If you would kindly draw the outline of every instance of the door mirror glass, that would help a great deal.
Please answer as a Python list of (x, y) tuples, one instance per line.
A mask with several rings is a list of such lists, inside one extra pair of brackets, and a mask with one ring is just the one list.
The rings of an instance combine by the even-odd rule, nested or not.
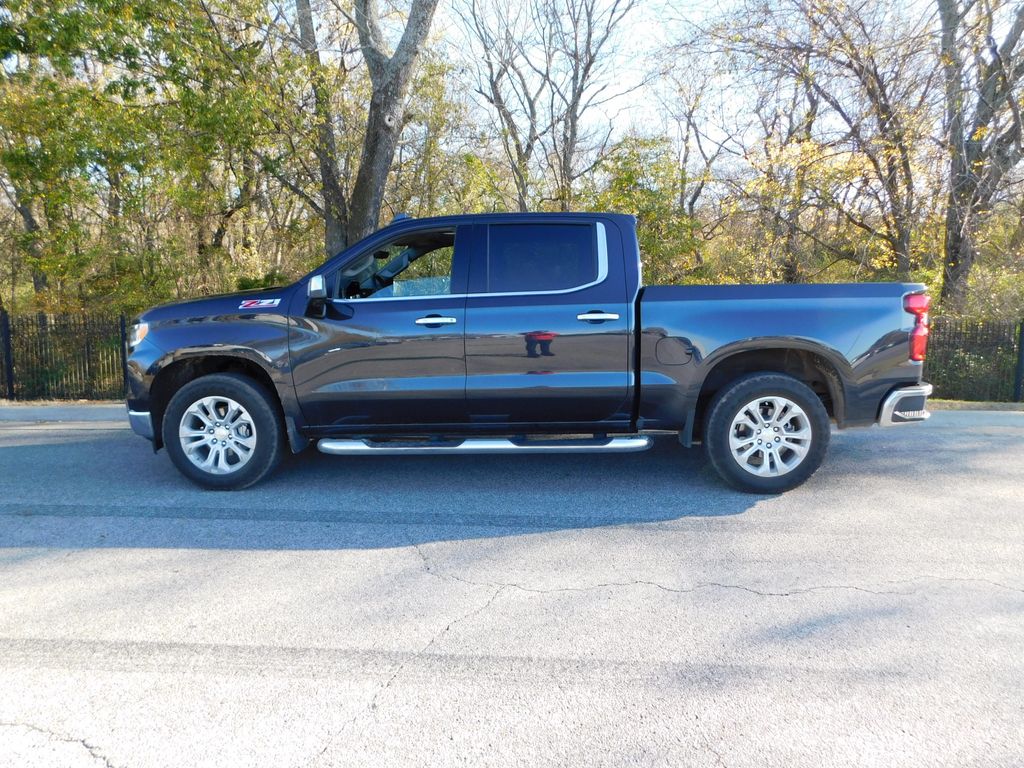
[(314, 300), (322, 299), (326, 298), (327, 294), (325, 281), (323, 275), (315, 275), (311, 277), (307, 286), (307, 295), (309, 299)]

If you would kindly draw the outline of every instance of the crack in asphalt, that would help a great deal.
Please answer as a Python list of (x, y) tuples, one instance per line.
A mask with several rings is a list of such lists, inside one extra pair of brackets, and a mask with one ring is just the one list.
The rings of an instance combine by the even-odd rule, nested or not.
[(83, 738), (77, 738), (35, 725), (31, 723), (1, 721), (0, 727), (15, 728), (21, 728), (44, 735), (51, 739), (66, 743), (81, 745), (94, 760), (101, 761), (106, 768), (115, 768), (114, 764), (96, 747)]
[(1024, 594), (1024, 589), (1003, 583), (988, 579), (973, 577), (948, 577), (931, 574), (922, 574), (909, 579), (899, 580), (891, 580), (884, 582), (890, 584), (905, 584), (925, 580), (940, 581), (954, 583), (980, 583), (985, 584), (1006, 590)]
[[(371, 700), (365, 711), (374, 711), (377, 707), (377, 701), (391, 686), (407, 666), (424, 655), (455, 625), (472, 618), (482, 613), (490, 607), (501, 593), (507, 588), (503, 585), (499, 585), (484, 604), (452, 620), (442, 629), (438, 632), (417, 652), (412, 656), (403, 661), (383, 686), (379, 688)], [(357, 719), (361, 715), (357, 715), (353, 720)]]
[[(864, 586), (843, 584), (829, 585), (817, 585), (780, 591), (773, 591), (758, 589), (744, 585), (709, 581), (696, 583), (690, 587), (673, 587), (651, 580), (638, 579), (626, 581), (611, 581), (582, 586), (543, 588), (531, 587), (515, 582), (476, 581), (436, 569), (418, 542), (409, 543), (421, 560), (426, 573), (440, 579), (460, 582), (469, 585), (508, 588), (528, 593), (549, 594), (568, 592), (585, 592), (601, 589), (637, 586), (645, 586), (676, 594), (689, 594), (705, 589), (715, 588), (741, 591), (762, 597), (789, 597), (821, 591), (852, 591), (881, 596), (891, 595), (904, 596), (914, 594), (915, 590), (895, 590), (873, 589)], [(982, 583), (1006, 590), (1024, 594), (1024, 589), (982, 578), (946, 577), (929, 574), (923, 574), (902, 580), (886, 580), (884, 584), (897, 585), (927, 580), (957, 583)]]
[(545, 594), (568, 592), (586, 592), (600, 589), (636, 586), (646, 586), (677, 594), (690, 594), (703, 589), (716, 588), (738, 590), (765, 597), (785, 597), (818, 591), (839, 590), (849, 590), (863, 592), (875, 595), (906, 595), (912, 592), (889, 590), (874, 590), (854, 585), (820, 585), (783, 591), (767, 591), (755, 589), (744, 585), (715, 582), (699, 582), (690, 587), (671, 587), (655, 581), (640, 579), (625, 581), (612, 581), (576, 587), (535, 588), (512, 582), (477, 581), (437, 570), (423, 551), (419, 544), (409, 543), (421, 559), (425, 572), (440, 579), (455, 581), (473, 586), (486, 586), (513, 589), (528, 593)]
[(697, 728), (697, 732), (706, 750), (715, 756), (715, 764), (724, 768), (726, 765), (721, 752), (714, 747), (708, 735), (701, 728)]
[(406, 668), (425, 654), (446, 634), (456, 625), (479, 615), (488, 609), (507, 587), (503, 585), (498, 585), (483, 604), (451, 620), (441, 629), (432, 636), (426, 644), (415, 653), (403, 661), (390, 676), (374, 693), (367, 705), (346, 722), (333, 734), (328, 738), (327, 742), (313, 760), (319, 762), (337, 739), (350, 727), (363, 716), (376, 710), (378, 701), (387, 691)]

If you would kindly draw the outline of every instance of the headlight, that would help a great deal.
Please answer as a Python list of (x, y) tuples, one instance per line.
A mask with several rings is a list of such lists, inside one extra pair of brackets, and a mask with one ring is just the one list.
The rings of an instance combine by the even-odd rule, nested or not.
[(128, 346), (133, 349), (141, 343), (148, 333), (149, 329), (148, 323), (135, 323), (131, 325), (128, 341)]

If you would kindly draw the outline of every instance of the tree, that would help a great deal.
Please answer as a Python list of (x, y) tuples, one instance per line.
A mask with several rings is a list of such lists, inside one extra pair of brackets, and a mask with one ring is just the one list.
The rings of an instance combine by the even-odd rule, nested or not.
[[(32, 303), (39, 308), (64, 308), (94, 304), (134, 307), (167, 297), (233, 288), (235, 273), (253, 265), (237, 263), (251, 246), (250, 210), (265, 179), (254, 157), (259, 137), (266, 135), (264, 73), (266, 41), (254, 34), (265, 13), (257, 0), (239, 0), (222, 6), (205, 0), (162, 2), (99, 0), (39, 4), (33, 0), (11, 2), (0, 55), (6, 62), (0, 80), (0, 182), (11, 210), (18, 210), (24, 233), (17, 241), (26, 270), (34, 274)], [(241, 230), (241, 247), (229, 248), (235, 230)]]
[(325, 250), (329, 256), (377, 229), (386, 185), (400, 135), (405, 125), (405, 103), (417, 60), (428, 35), (438, 0), (413, 0), (403, 33), (393, 53), (389, 53), (382, 29), (377, 0), (356, 0), (353, 20), (372, 86), (358, 171), (349, 194), (339, 168), (334, 118), (326, 85), (310, 0), (295, 0), (302, 50), (310, 62), (317, 123), (316, 153), (320, 171), (320, 182), (323, 204), (320, 210), (325, 219)]
[[(975, 239), (981, 219), (989, 212), (1002, 181), (1024, 156), (1024, 127), (1021, 116), (1021, 99), (1024, 94), (1024, 4), (1009, 2), (983, 2), (952, 0), (937, 0), (941, 29), (941, 60), (944, 82), (946, 143), (949, 155), (949, 187), (946, 217), (942, 299), (958, 310), (965, 303), (970, 272), (978, 257), (978, 245)], [(1000, 44), (995, 37), (997, 28), (1007, 30)]]
[(385, 187), (398, 140), (405, 123), (405, 105), (415, 65), (428, 34), (438, 0), (413, 0), (405, 30), (394, 52), (389, 55), (383, 36), (376, 0), (356, 0), (355, 18), (363, 53), (373, 87), (361, 159), (352, 195), (349, 243), (372, 233), (377, 227)]
[(637, 219), (637, 232), (646, 284), (657, 284), (687, 282), (704, 276), (700, 273), (701, 262), (694, 262), (697, 246), (695, 235), (696, 222), (677, 208), (678, 196), (685, 183), (679, 175), (671, 141), (666, 138), (646, 138), (628, 134), (615, 144), (601, 160), (597, 170), (594, 192), (585, 200), (596, 210), (610, 210), (634, 215)]
[[(535, 162), (541, 139), (553, 130), (557, 116), (544, 109), (551, 88), (550, 73), (553, 62), (551, 35), (544, 18), (529, 12), (532, 6), (518, 3), (513, 9), (497, 11), (480, 0), (470, 0), (462, 15), (468, 32), (476, 44), (479, 57), (476, 75), (476, 91), (493, 111), (498, 129), (497, 133), (515, 185), (516, 206), (520, 212), (528, 211), (533, 201), (533, 181), (536, 173)], [(533, 63), (529, 59), (528, 51), (532, 51)]]
[(321, 57), (310, 0), (295, 0), (302, 52), (308, 59), (316, 125), (316, 135), (314, 150), (319, 167), (322, 204), (315, 207), (324, 220), (324, 248), (327, 256), (332, 256), (344, 248), (349, 242), (348, 230), (350, 221), (348, 195), (340, 172), (334, 115), (324, 66)]
[(913, 234), (926, 213), (918, 196), (919, 175), (927, 171), (928, 140), (933, 119), (930, 102), (933, 67), (927, 55), (930, 31), (927, 19), (915, 17), (909, 8), (866, 0), (851, 2), (799, 0), (779, 0), (769, 3), (755, 1), (741, 7), (734, 22), (715, 33), (722, 46), (741, 55), (748, 62), (752, 76), (785, 89), (797, 88), (822, 116), (800, 130), (804, 141), (814, 140), (831, 151), (822, 154), (822, 162), (847, 152), (865, 162), (843, 163), (854, 174), (842, 181), (827, 173), (832, 185), (808, 190), (818, 206), (839, 212), (849, 224), (884, 244), (891, 255), (896, 278), (908, 280), (913, 266)]
[[(612, 90), (611, 70), (623, 20), (634, 8), (637, 0), (526, 0), (511, 12), (507, 5), (471, 0), (463, 14), (467, 32), (480, 58), (476, 89), (492, 111), (517, 190), (517, 205), (521, 211), (544, 201), (563, 211), (573, 208), (578, 180), (593, 170), (611, 142), (612, 128), (592, 123), (593, 114), (620, 93)], [(534, 178), (545, 177), (546, 187), (539, 195), (532, 192)]]
[[(620, 25), (636, 4), (636, 0), (550, 0), (541, 8), (550, 22), (555, 50), (566, 66), (552, 84), (553, 112), (560, 114), (556, 130), (551, 133), (549, 155), (553, 158), (554, 196), (558, 209), (565, 211), (572, 210), (574, 199), (574, 185), (579, 178), (590, 171), (607, 148), (612, 133), (611, 129), (587, 128), (586, 121), (588, 114), (601, 106), (616, 94), (609, 93), (612, 53), (620, 31)], [(591, 158), (585, 159), (589, 151)]]

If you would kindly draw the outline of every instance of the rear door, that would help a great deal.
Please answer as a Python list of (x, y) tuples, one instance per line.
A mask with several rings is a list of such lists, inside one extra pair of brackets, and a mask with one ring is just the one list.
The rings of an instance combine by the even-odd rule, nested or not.
[(599, 422), (629, 422), (629, 354), (632, 304), (628, 301), (620, 241), (608, 235), (614, 225), (584, 218), (497, 221), (487, 225), (481, 247), (474, 252), (466, 311), (467, 411), (471, 424), (592, 425)]

